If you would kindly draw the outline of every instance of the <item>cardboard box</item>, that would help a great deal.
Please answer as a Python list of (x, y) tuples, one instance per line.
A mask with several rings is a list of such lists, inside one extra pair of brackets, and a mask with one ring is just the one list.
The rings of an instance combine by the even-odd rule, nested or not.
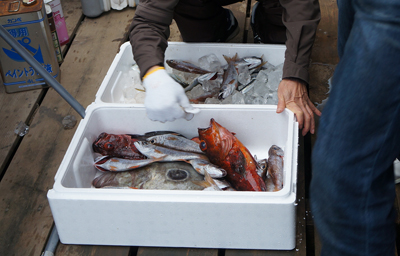
[[(191, 121), (181, 120), (165, 123), (153, 122), (148, 119), (143, 105), (108, 103), (97, 101), (86, 108), (86, 116), (80, 123), (58, 170), (53, 188), (48, 191), (48, 198), (57, 229), (62, 243), (69, 244), (176, 247), (259, 249), (293, 249), (296, 245), (296, 198), (298, 125), (292, 112), (288, 110), (276, 115), (276, 106), (264, 105), (196, 105), (201, 110)], [(97, 173), (93, 165), (95, 154), (92, 149), (92, 144), (101, 132), (120, 134), (129, 133), (142, 133), (159, 130), (170, 130), (178, 132), (190, 138), (197, 135), (197, 128), (208, 128), (211, 117), (229, 130), (236, 133), (236, 137), (259, 159), (268, 157), (268, 149), (274, 143), (284, 149), (284, 188), (277, 192), (162, 190), (96, 189), (90, 185)], [(104, 80), (110, 79), (115, 73), (115, 62)], [(105, 100), (104, 94), (99, 91), (99, 99)], [(123, 55), (116, 56), (122, 60)], [(269, 47), (264, 46), (267, 53)], [(230, 49), (234, 52), (239, 49)]]

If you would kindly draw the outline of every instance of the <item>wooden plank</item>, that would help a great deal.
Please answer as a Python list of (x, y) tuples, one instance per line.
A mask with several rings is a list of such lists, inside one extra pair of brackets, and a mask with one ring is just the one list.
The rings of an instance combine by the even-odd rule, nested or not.
[[(3, 121), (0, 125), (0, 132), (3, 136), (0, 142), (0, 177), (2, 177), (17, 148), (23, 138), (18, 136), (13, 132), (19, 122), (23, 122), (28, 125), (30, 124), (33, 114), (40, 103), (45, 92), (40, 89), (9, 94), (6, 93), (0, 76), (0, 116)], [(73, 35), (75, 29), (82, 14), (81, 9), (81, 0), (63, 0), (62, 3), (64, 15), (66, 22), (69, 35)]]
[(116, 256), (129, 256), (130, 254), (130, 247), (116, 246), (92, 246), (68, 245), (64, 245), (60, 244), (57, 248), (55, 255), (59, 256), (78, 256), (76, 255), (83, 256), (111, 256), (109, 255)]
[(327, 64), (337, 64), (339, 60), (337, 52), (338, 11), (336, 0), (320, 0), (321, 20), (317, 29), (317, 33), (312, 52), (311, 58), (313, 62), (317, 62)]
[(213, 249), (193, 248), (168, 248), (160, 247), (162, 248), (154, 247), (139, 247), (137, 254), (137, 256), (218, 256), (218, 249)]
[[(49, 90), (33, 120), (30, 132), (23, 140), (0, 185), (0, 210), (3, 214), (0, 217), (0, 255), (40, 255), (42, 251), (53, 221), (46, 195), (54, 182), (54, 177), (74, 133), (75, 129), (64, 130), (61, 121), (66, 115), (75, 115), (79, 121), (79, 116), (53, 89)], [(130, 8), (122, 11), (111, 11), (103, 15), (101, 19), (85, 19), (81, 26), (62, 66), (61, 84), (85, 107), (94, 101), (96, 93), (108, 69), (118, 50), (121, 38), (129, 21), (133, 16), (134, 10)]]

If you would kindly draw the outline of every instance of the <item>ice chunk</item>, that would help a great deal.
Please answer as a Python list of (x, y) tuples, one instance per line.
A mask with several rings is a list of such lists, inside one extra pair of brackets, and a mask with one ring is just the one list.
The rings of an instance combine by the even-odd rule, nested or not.
[(213, 91), (214, 90), (219, 89), (221, 84), (219, 81), (215, 80), (205, 80), (207, 81), (203, 81), (202, 86), (203, 90), (209, 92)]
[(236, 91), (232, 96), (232, 103), (235, 104), (245, 104), (245, 96), (240, 92)]
[(272, 72), (269, 73), (268, 78), (267, 87), (269, 88), (270, 92), (276, 92), (278, 89), (279, 83), (281, 82), (282, 78), (282, 74), (283, 74), (282, 70), (277, 69)]
[(203, 69), (211, 71), (217, 71), (221, 68), (221, 64), (218, 58), (214, 53), (207, 55), (203, 56), (198, 60), (199, 66)]
[(239, 65), (238, 68), (238, 78), (237, 78), (239, 83), (244, 85), (250, 83), (251, 79), (250, 70), (249, 72), (248, 66), (244, 65)]
[(21, 137), (22, 137), (27, 134), (29, 130), (29, 126), (24, 123), (25, 122), (21, 121), (17, 124), (17, 126), (14, 131), (14, 133), (20, 136)]
[(277, 105), (278, 103), (278, 96), (277, 92), (273, 92), (269, 94), (267, 100), (266, 104), (273, 105)]
[(213, 97), (211, 98), (207, 98), (204, 103), (207, 104), (219, 104), (222, 102), (218, 99)]

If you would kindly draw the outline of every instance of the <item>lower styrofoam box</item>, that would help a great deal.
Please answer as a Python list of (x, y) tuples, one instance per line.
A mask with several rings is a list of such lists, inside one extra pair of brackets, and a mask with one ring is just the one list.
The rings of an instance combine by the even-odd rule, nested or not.
[[(213, 53), (217, 56), (222, 64), (226, 63), (222, 55), (232, 57), (237, 53), (239, 58), (249, 56), (255, 56), (259, 57), (263, 56), (263, 60), (275, 66), (284, 62), (284, 56), (286, 48), (284, 45), (258, 44), (249, 44), (205, 43), (195, 43), (173, 42), (169, 42), (168, 46), (165, 53), (165, 60), (170, 59), (178, 59), (194, 63), (198, 63), (198, 59), (203, 56)], [(122, 83), (120, 83), (120, 79), (122, 79), (123, 73), (127, 72), (135, 62), (133, 56), (130, 42), (122, 44), (119, 52), (114, 59), (96, 95), (96, 102), (103, 103), (124, 103), (123, 88)], [(168, 69), (168, 64), (164, 66)]]
[[(48, 199), (61, 242), (68, 244), (80, 244), (181, 247), (225, 248), (270, 249), (293, 249), (295, 245), (296, 189), (298, 126), (293, 113), (288, 110), (276, 115), (276, 107), (264, 105), (229, 105), (195, 105), (201, 110), (190, 122), (183, 119), (165, 123), (154, 122), (147, 119), (144, 105), (94, 104), (88, 106), (86, 116), (80, 123), (57, 172), (53, 188), (48, 191)], [(284, 160), (284, 188), (275, 192), (166, 190), (124, 189), (95, 189), (90, 185), (97, 172), (93, 166), (95, 155), (92, 149), (92, 144), (99, 134), (103, 132), (119, 134), (130, 133), (142, 134), (149, 131), (164, 130), (176, 131), (190, 138), (198, 135), (198, 128), (205, 128), (209, 126), (211, 117), (232, 132), (258, 159), (267, 158), (269, 147), (274, 144), (282, 147), (285, 153)]]

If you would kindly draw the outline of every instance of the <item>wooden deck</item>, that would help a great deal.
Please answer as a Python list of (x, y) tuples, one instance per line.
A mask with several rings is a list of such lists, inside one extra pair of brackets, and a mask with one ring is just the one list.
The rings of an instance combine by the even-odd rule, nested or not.
[[(35, 90), (6, 95), (3, 86), (0, 86), (0, 134), (3, 134), (0, 144), (0, 255), (41, 255), (53, 225), (53, 220), (46, 195), (48, 190), (53, 186), (55, 174), (61, 162), (76, 128), (69, 130), (63, 128), (61, 121), (66, 115), (74, 115), (79, 122), (80, 116), (52, 89)], [(63, 0), (62, 2), (71, 42), (63, 47), (64, 61), (61, 66), (61, 83), (71, 95), (86, 108), (95, 99), (95, 95), (120, 45), (128, 39), (127, 31), (135, 12), (135, 8), (127, 8), (121, 11), (111, 10), (96, 18), (87, 18), (82, 15), (80, 0)], [(127, 247), (66, 245), (59, 243), (55, 255), (85, 255), (142, 256), (150, 255), (235, 256), (319, 255), (320, 246), (312, 222), (312, 215), (308, 206), (308, 186), (310, 178), (310, 154), (314, 136), (300, 137), (299, 155), (297, 213), (297, 244), (295, 249), (290, 251), (208, 249), (182, 248)], [(327, 97), (328, 85), (327, 81), (332, 75), (338, 60), (336, 52), (337, 18), (336, 0), (320, 0), (322, 18), (318, 31), (312, 56), (310, 94), (312, 100), (319, 103)], [(239, 21), (241, 32), (232, 42), (242, 43), (251, 42), (252, 35), (249, 22), (251, 6), (255, 3), (250, 0), (230, 6)], [(21, 121), (30, 126), (29, 133), (22, 138), (14, 134), (15, 125)], [(181, 41), (176, 25), (172, 23), (170, 41)]]

